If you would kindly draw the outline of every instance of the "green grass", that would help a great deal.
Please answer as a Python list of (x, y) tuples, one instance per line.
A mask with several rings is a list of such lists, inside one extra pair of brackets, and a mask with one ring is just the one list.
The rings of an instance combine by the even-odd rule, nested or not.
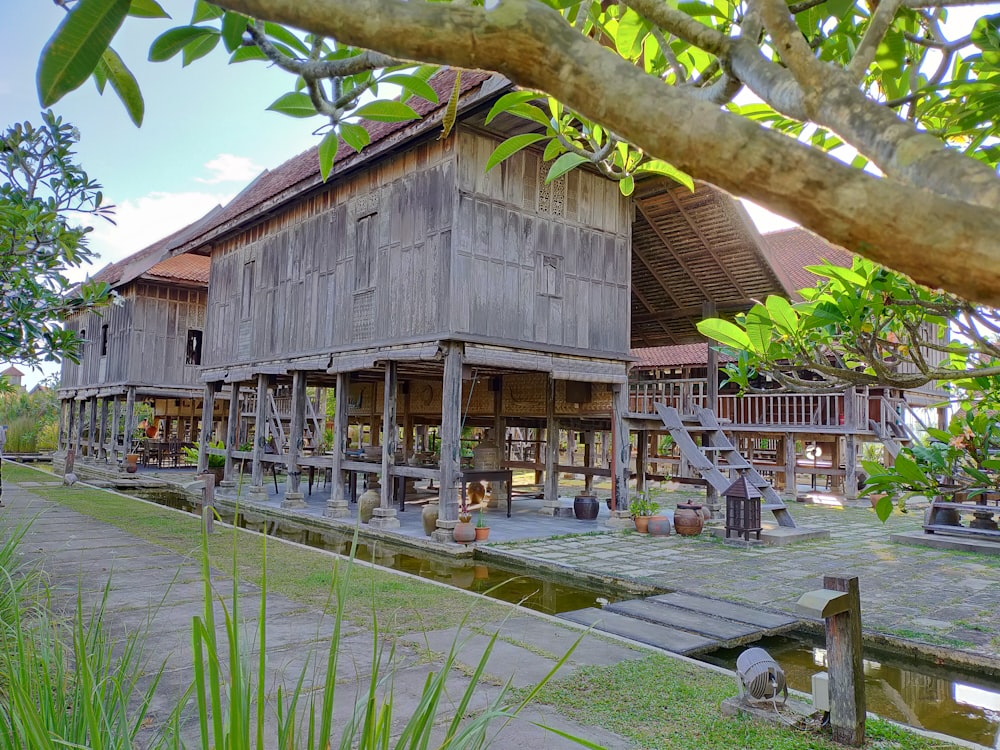
[[(468, 614), (468, 625), (483, 625), (499, 621), (511, 612), (508, 607), (488, 601), (480, 601), (470, 610), (470, 600), (467, 594), (358, 564), (352, 579), (345, 607), (346, 620), (356, 624), (370, 626), (374, 601), (377, 607), (379, 629), (388, 634), (429, 631), (457, 626)], [(183, 555), (197, 557), (200, 541), (199, 519), (119, 495), (87, 487), (53, 487), (30, 487), (33, 493)], [(330, 599), (335, 560), (330, 555), (294, 547), (269, 539), (267, 547), (268, 588), (298, 602), (331, 611), (336, 603)], [(232, 569), (233, 533), (241, 535), (237, 558), (238, 574), (244, 580), (260, 586), (264, 557), (264, 546), (262, 537), (216, 525), (217, 532), (208, 540), (211, 565), (222, 570)], [(26, 466), (4, 463), (3, 477), (6, 482), (39, 481), (47, 476)]]
[[(738, 693), (733, 678), (663, 656), (651, 655), (641, 660), (628, 661), (605, 667), (585, 667), (576, 671), (571, 678), (551, 682), (540, 690), (535, 702), (551, 706), (570, 719), (602, 727), (632, 740), (641, 747), (659, 750), (757, 750), (838, 749), (826, 733), (813, 729), (801, 729), (755, 722), (743, 717), (726, 718), (721, 715), (719, 705), (724, 699)], [(866, 747), (900, 750), (925, 750), (956, 747), (921, 737), (881, 720), (868, 720)]]

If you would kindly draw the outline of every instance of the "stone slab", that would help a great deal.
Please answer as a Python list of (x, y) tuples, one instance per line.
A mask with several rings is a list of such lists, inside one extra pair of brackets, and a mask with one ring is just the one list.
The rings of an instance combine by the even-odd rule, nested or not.
[(716, 640), (666, 626), (644, 621), (594, 608), (587, 608), (580, 610), (560, 614), (559, 617), (591, 627), (596, 630), (606, 632), (669, 651), (684, 654), (698, 653), (714, 649), (719, 645)]
[(899, 544), (918, 546), (940, 549), (961, 551), (992, 555), (1000, 555), (1000, 542), (988, 539), (971, 536), (961, 536), (935, 533), (931, 535), (920, 530), (916, 531), (895, 533), (890, 535), (890, 541)]
[[(825, 529), (802, 527), (783, 527), (779, 526), (769, 527), (765, 526), (762, 530), (760, 540), (762, 544), (773, 546), (785, 546), (791, 544), (808, 541), (830, 539), (830, 531)], [(707, 530), (714, 536), (725, 539), (725, 527), (715, 527)]]
[(761, 629), (772, 630), (790, 628), (798, 624), (799, 620), (786, 614), (766, 611), (738, 604), (680, 592), (649, 597), (649, 601), (655, 601), (739, 622), (752, 624)]
[(646, 600), (628, 600), (607, 605), (603, 611), (609, 611), (667, 626), (681, 629), (723, 641), (727, 641), (748, 638), (761, 630), (756, 626), (724, 619), (709, 614), (673, 606), (668, 603)]

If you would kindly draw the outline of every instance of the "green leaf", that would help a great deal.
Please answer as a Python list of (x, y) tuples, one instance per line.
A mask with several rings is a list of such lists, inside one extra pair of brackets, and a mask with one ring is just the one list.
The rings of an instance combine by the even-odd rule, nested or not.
[(455, 80), (442, 120), (442, 131), (439, 140), (447, 138), (450, 134), (457, 120), (457, 112), (458, 102), (461, 91), (461, 70), (457, 70)]
[(487, 115), (485, 120), (485, 124), (490, 124), (495, 117), (502, 113), (507, 111), (510, 106), (527, 103), (534, 99), (538, 98), (538, 94), (531, 91), (516, 91), (501, 96), (494, 104)]
[(584, 163), (589, 163), (587, 157), (574, 153), (570, 152), (562, 155), (551, 166), (546, 177), (545, 182), (547, 184), (557, 179), (572, 169)]
[(948, 443), (952, 437), (951, 433), (935, 428), (928, 427), (926, 430), (927, 434), (934, 439), (944, 443)]
[(279, 24), (269, 22), (265, 22), (264, 26), (266, 35), (297, 51), (303, 55), (308, 55), (310, 51), (307, 45), (292, 32)]
[(746, 315), (745, 322), (746, 334), (752, 351), (765, 358), (770, 347), (773, 327), (771, 320), (766, 308), (756, 303)]
[(888, 494), (877, 501), (875, 507), (875, 511), (877, 516), (881, 522), (885, 523), (892, 513), (893, 507), (893, 503), (892, 499)]
[(109, 47), (102, 57), (102, 66), (108, 82), (125, 107), (132, 122), (137, 126), (141, 126), (144, 114), (144, 101), (137, 80), (115, 51)]
[(219, 42), (221, 36), (218, 32), (213, 30), (211, 34), (205, 35), (191, 42), (183, 49), (182, 56), (182, 66), (186, 66), (211, 52)]
[(410, 107), (402, 102), (390, 100), (380, 100), (371, 102), (360, 107), (353, 114), (363, 119), (384, 122), (394, 122), (418, 119), (419, 115)]
[(161, 62), (171, 58), (180, 52), (189, 44), (207, 35), (218, 35), (218, 30), (205, 26), (180, 26), (168, 30), (155, 39), (150, 47), (148, 59), (152, 62)]
[(700, 333), (710, 339), (737, 350), (748, 350), (750, 346), (749, 338), (744, 330), (730, 321), (718, 318), (710, 318), (698, 322), (696, 327)]
[(489, 171), (501, 162), (505, 160), (514, 154), (530, 145), (546, 138), (544, 134), (529, 133), (511, 137), (500, 144), (494, 149), (487, 162), (485, 171)]
[(192, 15), (191, 24), (196, 24), (206, 20), (213, 20), (221, 17), (225, 11), (223, 9), (204, 0), (196, 0)]
[(78, 88), (93, 72), (120, 27), (130, 8), (130, 0), (82, 0), (67, 14), (43, 49), (36, 77), (39, 99), (44, 107), (50, 106), (61, 99), (65, 94)]
[(649, 32), (649, 23), (630, 8), (626, 8), (625, 14), (619, 20), (617, 32), (614, 36), (617, 50), (622, 57), (630, 60), (634, 55), (634, 51), (640, 46), (642, 41)]
[(927, 487), (930, 484), (929, 479), (915, 462), (903, 453), (900, 453), (896, 458), (893, 467), (896, 472), (905, 480), (919, 488)]
[(310, 117), (316, 114), (316, 111), (309, 96), (301, 92), (290, 92), (283, 95), (273, 102), (267, 109), (293, 117), (302, 118)]
[(639, 165), (634, 171), (635, 174), (648, 173), (659, 174), (667, 177), (683, 185), (693, 192), (694, 188), (694, 183), (692, 178), (688, 175), (667, 162), (656, 159), (651, 159)]
[(402, 73), (395, 73), (380, 79), (379, 83), (387, 83), (400, 86), (407, 94), (418, 96), (434, 104), (438, 103), (439, 99), (436, 91), (425, 81), (415, 76)]
[(784, 298), (775, 295), (771, 295), (766, 298), (765, 304), (772, 321), (776, 327), (784, 333), (791, 335), (797, 334), (798, 330), (798, 317), (790, 302)]
[(370, 136), (366, 128), (361, 125), (349, 123), (340, 123), (340, 135), (344, 142), (359, 153), (364, 147), (370, 143)]
[(129, 16), (145, 18), (170, 18), (170, 16), (160, 5), (156, 0), (131, 0), (130, 8), (128, 12)]
[(256, 45), (240, 46), (230, 57), (230, 64), (248, 61), (249, 60), (267, 60), (266, 55)]
[(566, 151), (566, 150), (556, 137), (552, 137), (546, 146), (543, 155), (543, 161), (547, 162), (555, 160), (560, 155)]
[(339, 137), (335, 131), (330, 131), (323, 138), (319, 146), (319, 160), (322, 180), (325, 182), (332, 171), (338, 149), (339, 141)]
[(247, 16), (232, 11), (228, 11), (224, 14), (221, 29), (221, 33), (227, 52), (233, 52), (242, 45), (243, 35), (250, 20)]
[(622, 195), (628, 197), (634, 192), (634, 177), (630, 175), (619, 181), (619, 189)]

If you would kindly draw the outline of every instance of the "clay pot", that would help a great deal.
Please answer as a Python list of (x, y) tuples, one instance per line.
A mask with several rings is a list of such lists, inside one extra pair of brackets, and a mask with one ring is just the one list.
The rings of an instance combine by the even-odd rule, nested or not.
[(439, 503), (429, 503), (423, 507), (421, 514), (421, 519), (423, 528), (425, 535), (430, 536), (436, 529), (436, 525), (439, 515)]
[(125, 454), (125, 471), (128, 473), (136, 473), (139, 456), (133, 453)]
[(695, 504), (678, 504), (674, 516), (674, 528), (677, 534), (685, 536), (693, 536), (701, 533), (704, 525), (704, 519), (701, 513), (702, 506)]
[(596, 496), (580, 494), (574, 498), (574, 513), (577, 520), (593, 520), (597, 518), (599, 510), (599, 504)]
[(473, 542), (476, 538), (476, 528), (469, 521), (459, 521), (453, 531), (454, 540), (459, 543), (468, 543)]
[(489, 535), (490, 527), (481, 527), (477, 526), (475, 529), (475, 541), (479, 542), (488, 540)]
[(651, 516), (634, 516), (633, 521), (637, 532), (641, 534), (648, 534), (648, 526)]
[(379, 507), (381, 500), (380, 485), (372, 485), (358, 498), (358, 513), (361, 523), (369, 523), (375, 508)]
[(648, 522), (648, 533), (652, 536), (656, 537), (661, 536), (669, 536), (671, 532), (671, 523), (669, 518), (665, 516), (652, 516)]

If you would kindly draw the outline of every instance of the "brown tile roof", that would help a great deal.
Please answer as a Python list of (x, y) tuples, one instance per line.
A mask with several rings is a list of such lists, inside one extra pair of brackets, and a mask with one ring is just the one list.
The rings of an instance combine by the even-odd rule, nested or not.
[(815, 286), (820, 278), (806, 269), (807, 266), (820, 264), (824, 260), (838, 266), (851, 267), (854, 255), (843, 248), (831, 244), (822, 238), (802, 228), (797, 227), (763, 235), (763, 249), (771, 266), (781, 281), (791, 299), (799, 300), (798, 290)]
[(143, 274), (142, 278), (164, 281), (170, 281), (193, 282), (197, 284), (208, 285), (210, 270), (210, 257), (190, 254), (184, 254), (168, 258), (158, 263)]
[(0, 372), (0, 376), (13, 376), (17, 377), (25, 375), (19, 369), (12, 365)]
[[(644, 348), (631, 349), (631, 353), (638, 361), (633, 364), (633, 369), (654, 369), (690, 366), (707, 365), (708, 343), (700, 343)], [(734, 361), (733, 358), (720, 353), (719, 359), (721, 363)]]
[[(194, 236), (188, 238), (182, 243), (174, 243), (171, 249), (176, 252), (186, 252), (194, 249), (211, 235), (229, 230), (264, 210), (269, 209), (321, 184), (317, 145), (285, 162), (273, 170), (262, 173), (228, 204)], [(341, 140), (336, 155), (333, 176), (376, 157), (383, 151), (379, 146), (391, 147), (395, 142), (426, 131), (437, 122), (431, 115), (442, 115), (455, 85), (456, 69), (443, 69), (428, 81), (440, 98), (437, 104), (415, 97), (407, 103), (421, 116), (420, 120), (400, 122), (366, 122), (371, 142), (358, 154)], [(493, 78), (507, 86), (508, 82), (495, 74), (476, 71), (462, 70), (460, 93), (465, 96)], [(400, 139), (390, 139), (395, 134), (400, 134)]]

